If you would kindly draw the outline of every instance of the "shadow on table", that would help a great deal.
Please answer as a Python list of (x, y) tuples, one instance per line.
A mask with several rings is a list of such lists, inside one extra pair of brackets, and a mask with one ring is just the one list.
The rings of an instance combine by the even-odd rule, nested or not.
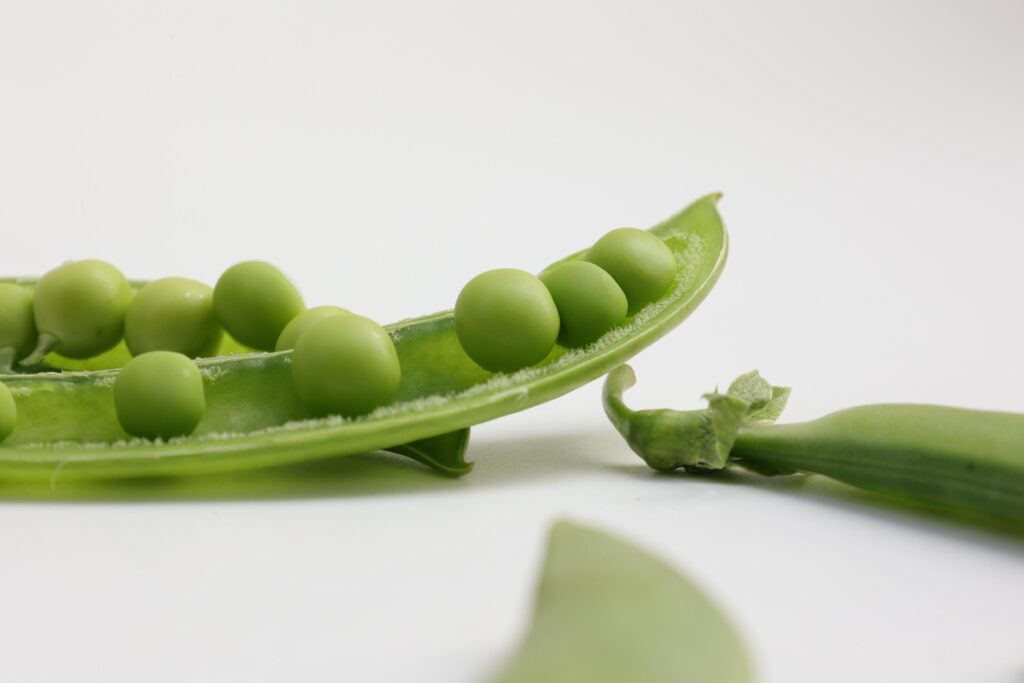
[(577, 472), (602, 470), (600, 453), (616, 452), (621, 446), (614, 434), (566, 433), (548, 436), (484, 439), (470, 445), (468, 456), (476, 465), (473, 472), (461, 479), (447, 478), (401, 456), (383, 452), (326, 459), (254, 470), (190, 477), (153, 477), (103, 481), (57, 481), (53, 483), (0, 483), (0, 502), (14, 503), (65, 502), (166, 502), (279, 500), (450, 492), (536, 480), (547, 480)]
[[(640, 478), (664, 478), (730, 487), (735, 486), (752, 487), (769, 494), (783, 496), (806, 505), (820, 506), (868, 517), (889, 523), (947, 537), (967, 535), (989, 539), (996, 537), (1018, 544), (1024, 542), (1024, 528), (1007, 522), (969, 513), (956, 512), (880, 494), (865, 491), (820, 475), (803, 475), (763, 476), (736, 467), (719, 472), (695, 473), (680, 470), (669, 473), (656, 473), (643, 463), (612, 465), (617, 472)], [(1024, 555), (1024, 545), (1012, 546)]]
[(822, 477), (801, 475), (765, 477), (736, 468), (707, 474), (682, 472), (656, 473), (633, 456), (612, 429), (527, 437), (479, 438), (470, 444), (468, 455), (476, 464), (473, 472), (461, 479), (445, 478), (402, 456), (384, 453), (339, 457), (256, 470), (191, 477), (140, 478), (102, 482), (58, 482), (52, 487), (48, 484), (0, 484), (0, 503), (133, 502), (254, 501), (453, 493), (556, 479), (600, 472), (678, 483), (679, 495), (688, 495), (688, 483), (726, 487), (745, 486), (813, 506), (825, 506), (944, 536), (985, 533), (986, 537), (999, 536), (1019, 543), (1024, 540), (1024, 530), (986, 519), (950, 513), (863, 491)]

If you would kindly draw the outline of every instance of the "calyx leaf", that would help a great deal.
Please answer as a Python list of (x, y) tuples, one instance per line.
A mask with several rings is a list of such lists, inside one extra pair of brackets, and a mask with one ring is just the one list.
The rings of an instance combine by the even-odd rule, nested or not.
[(654, 469), (667, 472), (681, 467), (690, 469), (719, 470), (728, 466), (730, 451), (741, 428), (750, 422), (774, 422), (785, 408), (791, 388), (771, 385), (755, 371), (745, 373), (732, 382), (726, 392), (704, 394), (709, 406), (701, 410), (679, 411), (666, 409), (637, 411), (630, 410), (622, 400), (623, 393), (635, 384), (635, 375), (631, 367), (623, 365), (611, 372), (606, 379), (603, 398), (605, 412), (633, 450)]

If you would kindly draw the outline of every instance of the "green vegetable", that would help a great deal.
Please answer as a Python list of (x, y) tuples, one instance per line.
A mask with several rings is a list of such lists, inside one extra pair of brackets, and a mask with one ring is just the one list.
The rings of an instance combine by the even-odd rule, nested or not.
[(708, 394), (708, 409), (691, 411), (658, 410), (632, 411), (622, 401), (622, 393), (636, 382), (632, 370), (627, 364), (610, 373), (604, 386), (605, 411), (633, 450), (655, 469), (666, 471), (681, 467), (705, 470), (721, 469), (732, 463), (763, 474), (817, 473), (860, 488), (949, 512), (979, 515), (1024, 528), (1024, 415), (929, 405), (889, 404), (854, 407), (809, 422), (787, 425), (772, 425), (785, 406), (790, 389), (772, 386), (755, 372), (740, 376), (724, 394)]
[(323, 318), (341, 314), (350, 314), (348, 310), (335, 306), (318, 306), (301, 312), (290, 321), (282, 331), (275, 345), (275, 350), (280, 351), (292, 349), (301, 334), (315, 322)]
[(401, 380), (401, 366), (393, 343), (386, 330), (374, 321), (353, 314), (328, 316), (314, 322), (299, 336), (292, 354), (292, 373), (300, 400), (315, 414), (361, 415), (389, 402), (394, 398)]
[[(204, 377), (207, 414), (190, 437), (162, 443), (127, 441), (114, 413), (111, 391), (118, 370), (89, 371), (89, 363), (111, 363), (109, 357), (74, 363), (75, 372), (0, 376), (18, 396), (18, 426), (0, 449), (0, 480), (67, 481), (78, 479), (196, 474), (256, 468), (326, 457), (364, 453), (401, 444), (416, 446), (402, 453), (424, 453), (424, 461), (451, 475), (467, 471), (460, 438), (430, 439), (542, 403), (600, 377), (674, 328), (707, 296), (724, 266), (728, 240), (716, 207), (715, 194), (699, 200), (651, 230), (669, 246), (680, 266), (675, 284), (665, 296), (585, 349), (567, 350), (557, 346), (542, 363), (509, 375), (491, 375), (471, 360), (460, 347), (450, 310), (387, 326), (402, 367), (402, 379), (393, 403), (358, 418), (311, 418), (298, 396), (292, 376), (292, 352), (244, 353), (195, 361)], [(52, 354), (47, 360), (60, 369), (72, 363)], [(240, 350), (227, 334), (221, 352)], [(579, 260), (581, 252), (564, 260)], [(30, 288), (31, 281), (17, 281)]]
[(560, 520), (552, 529), (535, 605), (533, 623), (519, 651), (495, 683), (684, 683), (736, 683), (752, 680), (751, 667), (741, 638), (720, 609), (695, 585), (658, 558), (622, 540), (595, 530)]
[(3, 442), (13, 431), (15, 427), (17, 418), (17, 408), (11, 392), (5, 384), (0, 383), (0, 442)]
[(133, 355), (159, 350), (174, 351), (192, 358), (214, 356), (221, 345), (223, 332), (213, 312), (213, 290), (205, 284), (185, 278), (169, 277), (148, 283), (139, 290), (126, 311), (124, 335), (128, 348)]
[(113, 388), (113, 396), (118, 421), (128, 434), (149, 439), (167, 439), (192, 433), (203, 417), (205, 410), (205, 401), (202, 375), (192, 360), (180, 353), (169, 351), (152, 351), (136, 356), (116, 375)]
[(292, 283), (276, 268), (270, 264), (259, 261), (249, 261), (234, 265), (222, 274), (215, 286), (213, 305), (217, 318), (226, 331), (241, 343), (258, 350), (269, 351), (273, 350), (282, 331), (288, 323), (305, 309), (301, 296)]
[(34, 315), (39, 334), (38, 344), (33, 352), (22, 361), (22, 365), (35, 365), (42, 361), (47, 353), (54, 350), (69, 358), (87, 358), (101, 353), (115, 346), (122, 339), (125, 314), (133, 294), (131, 287), (118, 269), (103, 261), (90, 259), (68, 262), (47, 273), (36, 283), (34, 291)]
[(460, 293), (454, 309), (455, 329), (463, 349), (480, 366), (493, 372), (512, 372), (540, 362), (552, 351), (559, 332), (559, 320), (558, 311), (549, 291), (537, 277), (522, 270), (504, 268), (484, 272), (470, 280)]
[(9, 371), (14, 362), (26, 357), (33, 349), (37, 341), (37, 332), (33, 314), (33, 299), (31, 291), (21, 286), (11, 283), (0, 283), (0, 372)]
[(596, 340), (626, 317), (628, 305), (625, 295), (613, 278), (600, 267), (585, 261), (574, 261), (561, 264), (542, 274), (540, 278), (548, 289), (556, 305), (560, 319), (559, 344), (568, 347), (582, 347)]
[(676, 276), (678, 264), (665, 243), (649, 233), (635, 228), (622, 228), (610, 231), (597, 241), (585, 255), (585, 260), (595, 264), (610, 274), (623, 290), (628, 301), (630, 314), (634, 314), (648, 304), (659, 298), (668, 290)]

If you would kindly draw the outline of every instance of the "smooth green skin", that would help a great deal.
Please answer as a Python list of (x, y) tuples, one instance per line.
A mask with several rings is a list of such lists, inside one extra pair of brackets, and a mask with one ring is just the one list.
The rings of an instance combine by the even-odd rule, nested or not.
[(623, 290), (629, 303), (628, 311), (631, 316), (666, 293), (675, 278), (678, 265), (671, 251), (663, 241), (645, 231), (634, 228), (620, 228), (611, 231), (599, 239), (585, 255), (584, 260), (596, 264), (610, 274)]
[(133, 290), (121, 272), (109, 263), (93, 259), (68, 262), (45, 274), (36, 284), (34, 292), (34, 314), (36, 326), (40, 334), (39, 346), (36, 353), (54, 350), (66, 357), (79, 359), (97, 355), (115, 346), (122, 339), (125, 314), (133, 295)]
[(17, 418), (17, 407), (15, 401), (11, 392), (5, 384), (0, 383), (0, 442), (2, 442), (10, 436), (16, 426)]
[(213, 356), (221, 346), (223, 331), (213, 311), (213, 289), (202, 283), (181, 277), (168, 277), (148, 283), (138, 291), (126, 312), (124, 334), (127, 347), (132, 355), (161, 350), (178, 352), (191, 358)]
[(627, 299), (621, 288), (609, 274), (600, 267), (586, 261), (574, 261), (561, 264), (541, 274), (540, 278), (549, 291), (556, 306), (560, 321), (560, 329), (557, 340), (559, 344), (572, 348), (585, 346), (593, 342), (626, 318), (628, 307)]
[(982, 411), (932, 405), (882, 404), (851, 408), (805, 423), (767, 426), (751, 426), (741, 429), (730, 454), (735, 462), (763, 473), (786, 473), (797, 471), (821, 474), (859, 488), (946, 510), (974, 513), (1009, 522), (1024, 531), (1024, 414)]
[(460, 343), (467, 354), (483, 368), (492, 372), (512, 372), (541, 362), (553, 350), (559, 331), (559, 319), (558, 310), (548, 290), (538, 277), (525, 271), (509, 268), (501, 268), (481, 273), (469, 281), (459, 294), (454, 310), (455, 328)]
[[(207, 414), (190, 438), (169, 443), (130, 443), (100, 449), (96, 443), (113, 443), (125, 437), (114, 415), (111, 388), (116, 370), (86, 371), (82, 362), (75, 372), (1, 376), (19, 395), (17, 431), (0, 447), (0, 480), (58, 484), (76, 480), (173, 475), (178, 476), (245, 470), (330, 457), (359, 454), (411, 443), (455, 476), (468, 468), (460, 452), (444, 450), (444, 438), (422, 447), (422, 441), (537, 405), (599, 378), (651, 344), (682, 322), (711, 291), (725, 264), (728, 238), (716, 207), (718, 194), (700, 199), (651, 230), (671, 248), (680, 265), (680, 277), (672, 291), (646, 313), (641, 326), (627, 320), (615, 338), (570, 353), (558, 346), (543, 363), (513, 375), (494, 378), (467, 357), (456, 337), (451, 310), (389, 325), (401, 363), (402, 379), (393, 408), (364, 418), (287, 423), (308, 415), (296, 393), (291, 374), (291, 352), (239, 354), (195, 361), (206, 377)], [(580, 260), (582, 251), (563, 260)], [(31, 280), (15, 281), (31, 288)]]
[(589, 683), (738, 683), (752, 681), (753, 674), (742, 639), (724, 614), (697, 586), (659, 558), (615, 536), (561, 520), (552, 529), (538, 590), (532, 625), (519, 651), (494, 683), (565, 683), (578, 681)]
[(113, 389), (113, 396), (118, 422), (129, 435), (151, 439), (164, 439), (191, 434), (202, 419), (206, 407), (202, 375), (194, 361), (182, 354), (170, 351), (151, 351), (135, 357), (116, 374)]
[(289, 322), (305, 309), (303, 299), (292, 283), (273, 265), (259, 261), (249, 261), (234, 265), (224, 272), (215, 285), (213, 306), (216, 316), (223, 328), (241, 343), (258, 350), (273, 351), (282, 331)]
[(33, 296), (30, 289), (11, 283), (0, 283), (0, 370), (9, 369), (13, 362), (20, 360), (28, 355), (36, 345), (37, 333), (33, 311)]
[(393, 343), (386, 330), (375, 322), (360, 315), (327, 315), (311, 324), (299, 337), (292, 353), (292, 372), (299, 399), (315, 415), (361, 415), (390, 402), (396, 395), (401, 379), (401, 364)]
[(276, 343), (275, 350), (280, 351), (293, 349), (299, 337), (314, 323), (326, 317), (351, 314), (351, 312), (337, 306), (318, 306), (304, 311), (300, 313), (288, 323), (282, 331)]

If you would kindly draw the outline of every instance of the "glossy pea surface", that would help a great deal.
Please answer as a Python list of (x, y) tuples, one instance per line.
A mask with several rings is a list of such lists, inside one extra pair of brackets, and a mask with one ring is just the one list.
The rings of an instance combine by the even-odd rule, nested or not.
[(593, 342), (624, 319), (627, 314), (628, 305), (626, 297), (621, 288), (609, 274), (597, 265), (584, 261), (567, 261), (541, 274), (540, 279), (548, 289), (557, 308), (560, 321), (558, 343), (567, 347), (581, 347)]
[(215, 286), (213, 305), (217, 318), (226, 331), (243, 344), (260, 350), (269, 351), (273, 350), (282, 331), (289, 322), (305, 309), (302, 297), (292, 283), (273, 265), (260, 261), (248, 261), (234, 265), (222, 274)]
[(318, 306), (306, 310), (300, 313), (289, 322), (282, 331), (276, 343), (275, 351), (281, 351), (294, 348), (296, 341), (312, 324), (326, 317), (351, 314), (345, 309), (334, 306)]
[(11, 283), (1, 283), (0, 288), (0, 368), (28, 355), (36, 344), (37, 334), (33, 311), (33, 300), (32, 293), (24, 287)]
[(113, 390), (117, 419), (124, 430), (134, 436), (152, 439), (160, 438), (164, 439), (191, 434), (202, 419), (205, 411), (205, 399), (202, 375), (194, 362), (183, 354), (169, 351), (151, 351), (134, 357), (117, 374)]
[(537, 363), (544, 359), (555, 345), (560, 328), (558, 310), (547, 288), (539, 278), (525, 271), (505, 268), (484, 272), (470, 280), (462, 290), (457, 300), (454, 311), (454, 323), (459, 342), (469, 357), (486, 370), (494, 372), (512, 372)]
[(677, 271), (677, 263), (671, 251), (663, 241), (646, 231), (633, 228), (620, 228), (609, 232), (599, 239), (584, 256), (584, 260), (597, 265), (609, 273), (622, 289), (628, 301), (628, 312), (632, 314), (664, 295), (674, 281)]
[(313, 323), (299, 336), (292, 353), (292, 373), (295, 387), (301, 401), (312, 413), (320, 415), (335, 414), (350, 416), (365, 414), (395, 398), (401, 378), (400, 362), (392, 340), (385, 329), (377, 323), (361, 316), (351, 314), (327, 316)]
[(16, 423), (17, 411), (15, 402), (12, 394), (6, 384), (0, 383), (0, 442), (4, 441), (13, 431)]
[(123, 275), (115, 266), (100, 260), (89, 259), (65, 263), (44, 275), (36, 285), (34, 296), (34, 317), (39, 333), (54, 338), (54, 350), (69, 358), (87, 358), (103, 352), (115, 346), (122, 339), (125, 313), (134, 293)]
[(125, 340), (130, 352), (135, 355), (157, 350), (174, 351), (192, 358), (214, 356), (224, 335), (213, 309), (213, 289), (202, 283), (181, 277), (170, 277), (157, 280), (147, 284), (138, 291), (128, 308), (125, 319)]

